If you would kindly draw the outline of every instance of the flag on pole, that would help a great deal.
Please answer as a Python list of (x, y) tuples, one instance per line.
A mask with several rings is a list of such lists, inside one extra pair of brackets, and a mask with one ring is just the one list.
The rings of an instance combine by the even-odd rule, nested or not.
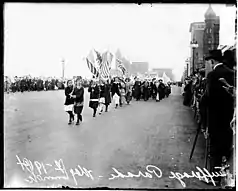
[(90, 52), (86, 59), (87, 64), (90, 71), (95, 77), (98, 77), (99, 76), (99, 72), (95, 65), (95, 58), (92, 51), (90, 51)]
[(97, 64), (99, 67), (100, 68), (101, 68), (102, 62), (103, 61), (102, 56), (99, 52), (94, 49), (94, 50), (96, 54), (96, 60)]
[(108, 52), (103, 53), (102, 57), (102, 61), (100, 67), (100, 77), (105, 78), (103, 79), (108, 79), (110, 75), (111, 64), (113, 57), (113, 56), (110, 52), (106, 51)]
[(113, 58), (113, 54), (108, 51), (107, 52), (107, 57), (109, 68), (111, 71), (111, 66)]
[(162, 76), (164, 84), (165, 83), (169, 83), (167, 82), (171, 81), (169, 77), (164, 73), (166, 72), (163, 72), (163, 76)]
[(126, 69), (122, 63), (122, 61), (117, 58), (116, 61), (117, 65), (117, 69), (118, 68), (122, 71), (123, 75), (126, 73)]

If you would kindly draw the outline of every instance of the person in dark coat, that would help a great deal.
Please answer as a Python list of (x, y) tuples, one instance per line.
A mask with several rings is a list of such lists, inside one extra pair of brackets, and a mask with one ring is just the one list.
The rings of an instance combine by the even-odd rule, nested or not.
[[(213, 70), (207, 75), (207, 81), (205, 93), (207, 101), (206, 101), (208, 108), (208, 117), (209, 115), (208, 124), (208, 129), (210, 140), (211, 146), (211, 150), (212, 172), (217, 172), (215, 171), (219, 170), (214, 167), (221, 167), (223, 157), (226, 157), (226, 159), (229, 159), (231, 152), (232, 141), (233, 133), (231, 128), (230, 123), (233, 117), (234, 107), (234, 100), (224, 88), (224, 84), (221, 79), (224, 78), (229, 85), (234, 86), (234, 71), (230, 69), (222, 63), (222, 55), (221, 50), (214, 50), (210, 52), (210, 56), (205, 59), (208, 60), (212, 63)], [(220, 181), (220, 177), (215, 180)]]
[(165, 85), (164, 85), (162, 80), (160, 78), (159, 83), (159, 89), (158, 87), (159, 93), (159, 100), (162, 100), (165, 96)]
[(152, 99), (156, 99), (157, 91), (156, 84), (155, 86), (156, 81), (155, 78), (153, 78), (151, 84), (151, 91)]
[(169, 97), (169, 96), (171, 92), (171, 87), (169, 82), (166, 86), (165, 92), (165, 96), (168, 97)]
[(89, 107), (93, 109), (93, 117), (97, 117), (96, 116), (97, 109), (99, 105), (99, 101), (100, 91), (99, 87), (94, 79), (92, 82), (91, 80), (91, 83), (88, 89), (88, 91), (90, 94), (90, 96)]
[(64, 105), (65, 105), (65, 110), (69, 115), (69, 123), (67, 124), (71, 124), (74, 120), (73, 108), (74, 106), (74, 98), (72, 96), (74, 90), (73, 85), (73, 84), (72, 80), (68, 80), (67, 83), (67, 87), (65, 89), (65, 95), (66, 97)]
[(115, 105), (115, 108), (117, 108), (120, 102), (120, 96), (121, 98), (120, 89), (120, 84), (118, 78), (116, 77), (113, 82), (112, 84), (111, 91), (112, 97), (114, 101)]
[(133, 88), (134, 89), (136, 101), (139, 101), (141, 97), (141, 80), (140, 82), (138, 78), (137, 77)]
[(108, 106), (110, 105), (111, 101), (111, 86), (109, 82), (109, 81), (108, 79), (105, 83), (105, 90), (104, 88), (105, 94), (105, 103), (106, 109), (105, 107), (105, 112), (108, 112)]
[(74, 113), (77, 114), (77, 120), (76, 125), (79, 125), (79, 122), (82, 122), (82, 114), (81, 114), (83, 109), (84, 101), (84, 89), (82, 85), (82, 80), (81, 78), (77, 78), (76, 80), (76, 84), (74, 88), (73, 95), (72, 93), (74, 100)]
[(24, 78), (21, 78), (20, 83), (20, 91), (23, 93), (25, 91), (26, 87), (24, 86), (26, 86), (26, 82)]
[(228, 68), (233, 69), (236, 64), (235, 54), (234, 52), (230, 50), (226, 50), (224, 53), (223, 58), (223, 64), (227, 66)]
[(40, 91), (41, 89), (41, 80), (39, 79), (37, 79), (37, 85), (36, 83), (37, 89), (37, 91)]
[(184, 92), (184, 96), (183, 105), (187, 106), (191, 106), (190, 105), (192, 97), (192, 81), (187, 79), (185, 82), (186, 83), (185, 85)]
[(147, 80), (146, 79), (143, 85), (143, 95), (144, 101), (148, 101), (149, 97), (149, 84)]

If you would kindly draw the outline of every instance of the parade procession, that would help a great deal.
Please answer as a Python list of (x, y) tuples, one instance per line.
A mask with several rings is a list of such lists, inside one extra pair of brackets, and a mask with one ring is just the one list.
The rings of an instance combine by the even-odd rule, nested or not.
[[(98, 51), (92, 50), (89, 55), (86, 59), (88, 67), (92, 74), (93, 78), (89, 83), (88, 91), (90, 94), (90, 101), (88, 106), (93, 109), (93, 117), (96, 117), (97, 112), (100, 116), (104, 112), (108, 112), (109, 104), (116, 109), (120, 106), (121, 107), (126, 104), (129, 105), (133, 97), (137, 101), (143, 100), (146, 101), (152, 99), (158, 102), (165, 98), (169, 96), (171, 92), (170, 82), (163, 83), (163, 79), (150, 78), (140, 79), (137, 77), (131, 78), (125, 77), (126, 73), (126, 69), (123, 64), (119, 59), (116, 59), (117, 66), (118, 70), (122, 73), (122, 77), (116, 76), (112, 77), (110, 74), (111, 64), (113, 55), (109, 52), (105, 52), (102, 56)], [(74, 115), (73, 113), (77, 114), (77, 118), (76, 125), (79, 125), (79, 122), (82, 122), (82, 118), (81, 113), (83, 108), (84, 102), (84, 92), (82, 82), (82, 77), (78, 76), (73, 80), (67, 80), (67, 85), (65, 89), (65, 94), (66, 98), (65, 105), (65, 111), (69, 113), (69, 125), (74, 121)], [(93, 57), (95, 53), (96, 57)]]
[(236, 52), (237, 26), (237, 11), (235, 5), (225, 4), (142, 4), (61, 4), (5, 3), (4, 8), (4, 69), (3, 100), (4, 126), (2, 136), (4, 144), (3, 150), (4, 164), (2, 182), (3, 188), (67, 188), (108, 190), (113, 189), (234, 189), (236, 185), (236, 89), (237, 57)]

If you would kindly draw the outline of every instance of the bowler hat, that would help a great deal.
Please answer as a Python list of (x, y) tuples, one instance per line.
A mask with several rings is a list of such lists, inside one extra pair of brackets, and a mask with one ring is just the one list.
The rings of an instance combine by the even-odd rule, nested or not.
[(209, 54), (209, 56), (204, 59), (207, 60), (213, 59), (220, 62), (221, 60), (222, 62), (222, 51), (220, 50), (213, 50), (209, 51), (210, 56)]

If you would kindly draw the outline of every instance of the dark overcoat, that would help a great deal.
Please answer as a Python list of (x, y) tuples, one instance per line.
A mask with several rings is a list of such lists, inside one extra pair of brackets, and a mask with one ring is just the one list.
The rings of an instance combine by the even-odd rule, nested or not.
[(90, 86), (88, 89), (89, 94), (90, 92), (90, 96), (89, 107), (92, 108), (97, 108), (99, 104), (99, 100), (100, 94), (99, 86), (95, 85), (97, 86)]

